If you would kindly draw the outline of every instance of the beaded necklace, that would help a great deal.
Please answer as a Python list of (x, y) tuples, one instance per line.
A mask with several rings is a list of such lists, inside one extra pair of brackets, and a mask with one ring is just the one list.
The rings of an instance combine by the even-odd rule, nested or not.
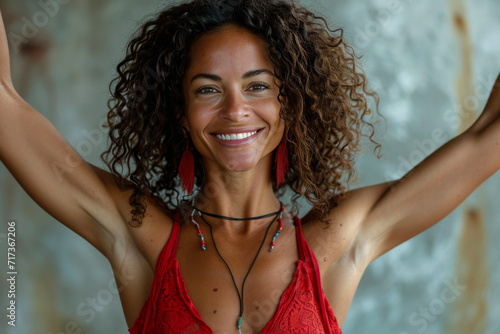
[[(241, 326), (244, 307), (244, 287), (246, 280), (258, 257), (266, 239), (271, 226), (275, 220), (279, 217), (279, 224), (278, 229), (272, 240), (271, 245), (268, 251), (271, 252), (274, 248), (276, 239), (282, 231), (282, 219), (284, 208), (283, 204), (280, 201), (280, 210), (272, 213), (256, 217), (242, 218), (227, 217), (204, 212), (198, 209), (193, 205), (194, 210), (193, 211), (190, 218), (192, 222), (196, 225), (201, 241), (202, 250), (206, 250), (206, 247), (203, 234), (199, 225), (194, 219), (193, 215), (196, 212), (209, 227), (212, 241), (214, 245), (214, 248), (220, 258), (226, 266), (229, 272), (233, 282), (233, 284), (237, 292), (240, 304), (240, 310), (236, 326), (240, 334), (241, 334)], [(247, 272), (243, 280), (241, 290), (241, 295), (229, 266), (220, 253), (217, 247), (213, 234), (212, 226), (205, 220), (204, 215), (222, 219), (244, 221), (261, 219), (269, 217), (274, 215), (274, 217), (267, 227), (265, 235), (248, 271)]]

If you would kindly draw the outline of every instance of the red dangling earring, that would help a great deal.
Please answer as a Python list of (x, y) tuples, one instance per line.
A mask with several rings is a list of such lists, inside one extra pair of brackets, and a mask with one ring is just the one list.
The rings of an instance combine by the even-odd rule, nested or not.
[(187, 140), (186, 148), (182, 155), (179, 165), (178, 172), (182, 187), (182, 189), (188, 193), (188, 195), (191, 195), (193, 191), (194, 181), (194, 158), (192, 153), (189, 149), (189, 140)]
[(278, 188), (285, 180), (285, 175), (289, 167), (288, 151), (287, 146), (287, 142), (284, 135), (282, 140), (278, 146), (275, 157), (276, 169), (276, 187)]

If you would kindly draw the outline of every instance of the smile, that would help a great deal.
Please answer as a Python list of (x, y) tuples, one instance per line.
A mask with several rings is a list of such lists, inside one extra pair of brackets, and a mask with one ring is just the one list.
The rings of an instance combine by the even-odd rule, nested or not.
[(255, 131), (251, 132), (242, 133), (224, 134), (216, 134), (216, 137), (219, 139), (227, 141), (231, 141), (244, 139), (252, 136), (254, 135), (259, 131)]
[(216, 141), (220, 144), (227, 147), (240, 147), (241, 145), (245, 145), (249, 144), (254, 141), (263, 133), (262, 129), (257, 129), (240, 129), (239, 132), (235, 129), (229, 130), (224, 131), (224, 133), (220, 132), (221, 133), (210, 133)]

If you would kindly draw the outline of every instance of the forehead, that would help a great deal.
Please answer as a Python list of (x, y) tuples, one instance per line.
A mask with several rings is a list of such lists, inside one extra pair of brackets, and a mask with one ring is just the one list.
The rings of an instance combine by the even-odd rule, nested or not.
[(240, 74), (252, 70), (264, 68), (273, 71), (273, 67), (268, 55), (265, 41), (255, 34), (244, 28), (233, 24), (229, 24), (212, 32), (203, 35), (192, 44), (191, 49), (191, 61), (186, 73), (186, 79), (189, 79), (200, 72), (222, 74), (227, 71), (229, 73)]

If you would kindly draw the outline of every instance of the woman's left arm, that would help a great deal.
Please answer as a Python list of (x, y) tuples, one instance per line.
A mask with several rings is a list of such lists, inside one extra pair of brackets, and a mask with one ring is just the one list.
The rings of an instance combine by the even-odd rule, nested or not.
[(371, 195), (364, 194), (362, 189), (353, 190), (359, 195), (361, 210), (365, 212), (354, 236), (355, 244), (362, 245), (369, 263), (384, 253), (432, 226), (448, 215), (488, 178), (500, 169), (500, 75), (496, 81), (491, 94), (482, 114), (468, 130), (446, 143), (425, 159), (399, 180), (365, 188)]

